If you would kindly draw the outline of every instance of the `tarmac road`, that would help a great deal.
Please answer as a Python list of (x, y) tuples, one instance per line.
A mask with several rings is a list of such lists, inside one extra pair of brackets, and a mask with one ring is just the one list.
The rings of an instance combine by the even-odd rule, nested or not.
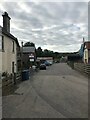
[(88, 118), (88, 79), (74, 70), (73, 70), (65, 63), (56, 63), (58, 64), (54, 64), (51, 66), (47, 67), (47, 70), (41, 70), (33, 76), (30, 80), (22, 82), (19, 86), (14, 95), (10, 95), (6, 97), (3, 97), (3, 108), (2, 110), (4, 119), (5, 118)]

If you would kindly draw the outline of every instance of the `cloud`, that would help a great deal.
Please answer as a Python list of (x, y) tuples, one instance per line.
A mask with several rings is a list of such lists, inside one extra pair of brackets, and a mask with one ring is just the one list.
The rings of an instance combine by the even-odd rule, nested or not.
[[(87, 41), (88, 37), (88, 3), (84, 2), (45, 2), (35, 1), (36, 0), (29, 2), (4, 2), (0, 3), (0, 13), (2, 16), (3, 11), (7, 11), (11, 18), (11, 33), (17, 37), (20, 42), (23, 41), (25, 42), (28, 41), (34, 42), (37, 47), (41, 46), (44, 49), (50, 49), (54, 51), (67, 52), (76, 51), (79, 49), (82, 42), (83, 35)], [(0, 18), (0, 24), (2, 24), (2, 20)]]

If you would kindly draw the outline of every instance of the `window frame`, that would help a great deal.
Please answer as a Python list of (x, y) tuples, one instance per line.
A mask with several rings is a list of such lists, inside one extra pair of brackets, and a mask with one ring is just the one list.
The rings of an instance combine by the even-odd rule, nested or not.
[(13, 39), (12, 44), (13, 42), (12, 48), (13, 46), (12, 51), (14, 54), (15, 50), (15, 44)]
[(2, 51), (3, 53), (5, 49), (4, 46), (4, 36), (2, 34)]
[(1, 39), (0, 43), (1, 41), (1, 46), (0, 50), (1, 52), (5, 52), (5, 48), (4, 37), (5, 36), (1, 35), (0, 34)]

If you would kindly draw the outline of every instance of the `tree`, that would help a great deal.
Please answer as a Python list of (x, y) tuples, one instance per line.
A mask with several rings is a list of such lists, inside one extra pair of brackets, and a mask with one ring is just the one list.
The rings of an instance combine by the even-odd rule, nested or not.
[(41, 46), (40, 48), (39, 46), (37, 50), (40, 52), (42, 52)]
[(43, 51), (42, 51), (41, 47), (38, 47), (36, 50), (36, 56), (38, 57), (42, 57), (42, 55)]
[(45, 49), (43, 53), (43, 56), (48, 57), (53, 57), (53, 51), (52, 51)]
[(35, 44), (31, 42), (26, 42), (24, 45), (24, 47), (35, 47)]

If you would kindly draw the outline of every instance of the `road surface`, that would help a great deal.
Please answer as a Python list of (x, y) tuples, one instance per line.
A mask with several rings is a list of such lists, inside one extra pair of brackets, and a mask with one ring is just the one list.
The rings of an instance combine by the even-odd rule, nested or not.
[(33, 77), (28, 80), (21, 83), (18, 88), (13, 95), (5, 96), (2, 101), (3, 103), (3, 108), (2, 110), (4, 119), (5, 118), (88, 118), (88, 79), (76, 71), (71, 69), (66, 63), (56, 63), (51, 66), (47, 67), (47, 70), (40, 70), (39, 72), (35, 73)]

